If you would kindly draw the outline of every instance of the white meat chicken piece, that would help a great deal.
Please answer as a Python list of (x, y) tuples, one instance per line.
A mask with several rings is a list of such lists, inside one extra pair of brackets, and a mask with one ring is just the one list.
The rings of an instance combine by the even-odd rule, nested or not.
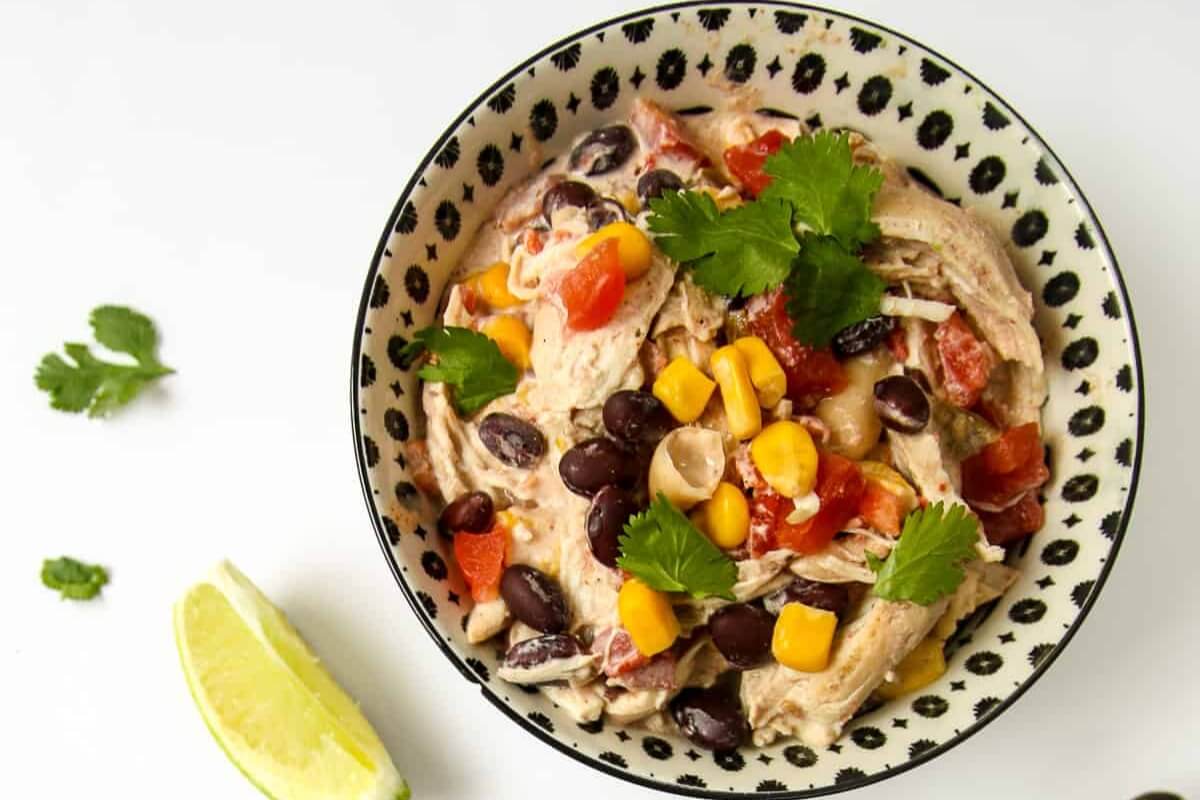
[(924, 638), (947, 606), (946, 599), (927, 607), (905, 602), (890, 602), (868, 595), (858, 616), (838, 631), (828, 667), (819, 673), (801, 673), (776, 663), (743, 673), (741, 699), (754, 733), (755, 744), (767, 744), (780, 734), (795, 736), (810, 746), (823, 747), (834, 742), (840, 735), (844, 724), (897, 664)]
[(1009, 257), (995, 233), (974, 212), (943, 201), (914, 181), (897, 164), (881, 157), (860, 137), (853, 137), (852, 142), (856, 161), (877, 165), (886, 177), (874, 201), (873, 218), (880, 228), (882, 238), (864, 253), (868, 266), (891, 283), (906, 282), (925, 296), (935, 299), (951, 296), (1003, 361), (1012, 362), (1008, 369), (1014, 372), (1008, 386), (1020, 394), (1010, 398), (1012, 417), (1005, 422), (1015, 425), (1044, 403), (1046, 391), (1041, 344), (1032, 326), (1033, 305), (1030, 293), (1021, 285)]
[(626, 287), (625, 295), (612, 320), (601, 328), (587, 331), (573, 331), (567, 328), (565, 311), (556, 303), (543, 300), (534, 315), (531, 357), (534, 376), (528, 383), (527, 402), (531, 407), (562, 411), (599, 406), (616, 390), (639, 387), (644, 379), (637, 352), (650, 331), (651, 321), (666, 297), (674, 280), (675, 266), (667, 259), (656, 252), (649, 272)]

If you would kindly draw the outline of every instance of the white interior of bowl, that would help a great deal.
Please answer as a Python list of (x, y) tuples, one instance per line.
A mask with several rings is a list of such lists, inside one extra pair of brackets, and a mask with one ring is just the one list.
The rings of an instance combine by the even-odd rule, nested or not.
[[(441, 646), (470, 678), (542, 738), (608, 772), (688, 793), (755, 792), (794, 795), (850, 788), (930, 757), (974, 729), (1024, 689), (1086, 611), (1122, 533), (1136, 476), (1141, 386), (1130, 316), (1110, 252), (1086, 202), (1052, 154), (1003, 102), (940, 56), (875, 25), (822, 10), (766, 4), (669, 7), (616, 20), (559, 43), (498, 83), (452, 127), (428, 158), (397, 206), (368, 281), (355, 356), (355, 424), (368, 499), (403, 586)], [(930, 178), (945, 195), (977, 210), (1002, 237), (1037, 305), (1036, 326), (1045, 348), (1051, 396), (1043, 416), (1053, 478), (1045, 488), (1047, 524), (1014, 558), (1023, 578), (984, 619), (962, 630), (946, 676), (916, 696), (894, 701), (851, 722), (840, 744), (816, 753), (794, 741), (716, 758), (682, 740), (653, 737), (637, 729), (579, 727), (545, 698), (495, 679), (496, 648), (468, 645), (462, 630), (470, 602), (446, 545), (435, 533), (435, 510), (414, 490), (404, 456), (405, 443), (422, 433), (416, 377), (398, 358), (398, 349), (418, 329), (430, 323), (449, 273), (496, 200), (584, 131), (623, 117), (639, 93), (675, 110), (722, 104), (728, 86), (748, 72), (744, 85), (760, 93), (761, 105), (828, 127), (849, 127), (869, 135), (885, 153)], [(824, 60), (824, 73), (815, 91), (799, 91), (814, 73), (812, 53)]]

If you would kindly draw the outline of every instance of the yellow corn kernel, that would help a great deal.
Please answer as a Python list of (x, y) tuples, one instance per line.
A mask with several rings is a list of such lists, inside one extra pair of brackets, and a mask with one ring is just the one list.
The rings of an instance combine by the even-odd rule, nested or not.
[(905, 480), (901, 474), (889, 466), (879, 461), (862, 461), (859, 465), (866, 481), (878, 484), (882, 488), (903, 500), (905, 514), (914, 509), (917, 502), (916, 493), (913, 487)]
[(720, 389), (729, 431), (739, 441), (755, 436), (762, 428), (761, 410), (750, 378), (746, 360), (738, 349), (730, 344), (715, 350), (710, 357), (710, 368)]
[(531, 363), (530, 356), (532, 337), (530, 329), (519, 317), (505, 315), (494, 317), (483, 326), (482, 332), (496, 343), (501, 352), (514, 366), (523, 371), (529, 369)]
[(635, 646), (642, 655), (652, 656), (669, 648), (682, 630), (666, 595), (651, 588), (637, 579), (631, 578), (622, 585), (618, 597), (618, 610), (622, 626), (629, 632)]
[(744, 201), (738, 192), (731, 187), (723, 187), (720, 189), (710, 186), (704, 186), (698, 190), (709, 195), (714, 201), (719, 212), (743, 205)]
[(746, 360), (751, 381), (758, 394), (759, 403), (762, 408), (774, 408), (785, 395), (787, 386), (786, 375), (778, 361), (762, 339), (756, 336), (747, 336), (734, 340), (734, 345)]
[(716, 383), (708, 378), (686, 356), (678, 356), (673, 360), (659, 373), (652, 387), (652, 392), (667, 408), (676, 420), (685, 424), (693, 422), (701, 416), (708, 401), (716, 387)]
[(626, 190), (618, 195), (618, 200), (631, 216), (636, 216), (641, 210), (641, 204), (639, 199), (633, 191)]
[(483, 300), (493, 309), (501, 309), (511, 307), (522, 303), (520, 299), (511, 294), (508, 288), (509, 265), (504, 262), (497, 262), (475, 277), (479, 293)]
[(777, 492), (789, 498), (802, 497), (812, 491), (816, 482), (818, 459), (816, 448), (808, 431), (801, 424), (788, 420), (780, 420), (769, 425), (753, 439), (750, 445), (751, 460), (766, 482)]
[(788, 603), (782, 609), (774, 627), (772, 642), (772, 653), (779, 663), (791, 669), (803, 672), (820, 672), (827, 667), (833, 639), (837, 625), (837, 615), (830, 611), (814, 608), (801, 603)]
[(943, 650), (944, 642), (932, 636), (919, 643), (895, 668), (892, 680), (886, 681), (877, 688), (876, 694), (885, 699), (891, 700), (923, 688), (939, 678), (946, 670)]
[(642, 231), (630, 223), (619, 221), (604, 226), (580, 242), (576, 247), (576, 256), (582, 258), (603, 240), (614, 238), (618, 241), (618, 257), (627, 280), (631, 281), (640, 277), (648, 271), (652, 263), (653, 247), (648, 239)]
[(721, 482), (711, 498), (702, 505), (704, 523), (701, 529), (719, 548), (730, 549), (740, 546), (748, 536), (750, 523), (749, 506), (745, 496), (735, 485), (727, 482)]

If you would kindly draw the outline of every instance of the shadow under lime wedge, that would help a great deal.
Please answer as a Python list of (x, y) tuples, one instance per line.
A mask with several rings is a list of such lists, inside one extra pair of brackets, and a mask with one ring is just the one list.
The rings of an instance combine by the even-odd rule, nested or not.
[(208, 727), (231, 760), (264, 793), (277, 800), (409, 800), (410, 792), (372, 727), (354, 701), (336, 683), (282, 613), (235, 566), (224, 560), (184, 594), (174, 607), (174, 632), (188, 686)]

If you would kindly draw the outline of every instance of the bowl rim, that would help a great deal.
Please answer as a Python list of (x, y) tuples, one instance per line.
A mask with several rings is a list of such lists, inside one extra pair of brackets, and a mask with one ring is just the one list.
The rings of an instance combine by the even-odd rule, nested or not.
[(936, 49), (893, 28), (857, 15), (822, 6), (781, 0), (684, 0), (677, 2), (649, 6), (603, 20), (555, 40), (511, 68), (467, 104), (462, 112), (448, 125), (419, 162), (392, 209), (375, 250), (364, 284), (355, 323), (350, 376), (352, 439), (362, 492), (377, 540), (396, 583), (421, 624), (441, 652), (470, 683), (477, 684), (486, 699), (522, 729), (576, 761), (627, 782), (663, 792), (720, 800), (740, 800), (761, 795), (751, 792), (726, 791), (671, 784), (616, 767), (578, 751), (524, 718), (493, 692), (484, 687), (475, 673), (443, 638), (404, 579), (377, 510), (370, 482), (370, 473), (361, 444), (360, 391), (359, 375), (365, 324), (374, 282), (397, 218), (430, 164), (467, 118), (496, 91), (547, 56), (598, 31), (629, 20), (670, 11), (709, 6), (761, 6), (830, 14), (850, 21), (863, 23), (928, 52), (967, 78), (1022, 124), (1037, 146), (1054, 161), (1070, 190), (1080, 198), (1086, 217), (1099, 235), (1099, 243), (1110, 264), (1125, 312), (1135, 373), (1137, 421), (1130, 481), (1119, 524), (1094, 586), (1071, 624), (1031, 674), (987, 714), (951, 738), (912, 759), (855, 780), (820, 787), (770, 794), (784, 800), (826, 796), (856, 789), (891, 778), (934, 759), (972, 737), (1020, 699), (1050, 667), (1074, 637), (1091, 610), (1111, 572), (1129, 526), (1140, 479), (1145, 433), (1145, 400), (1144, 375), (1139, 335), (1125, 280), (1103, 226), (1081, 187), (1049, 144), (1011, 104), (978, 77)]

